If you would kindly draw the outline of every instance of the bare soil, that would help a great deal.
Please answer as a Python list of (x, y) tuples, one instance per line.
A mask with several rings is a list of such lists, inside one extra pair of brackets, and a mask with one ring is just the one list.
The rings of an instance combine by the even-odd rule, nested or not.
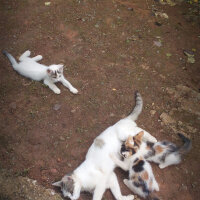
[[(141, 127), (148, 131), (160, 140), (167, 139), (179, 144), (175, 131), (171, 127), (161, 123), (160, 116), (163, 112), (173, 114), (176, 124), (187, 124), (191, 129), (181, 128), (192, 139), (193, 148), (180, 165), (172, 166), (160, 171), (157, 165), (152, 165), (157, 180), (160, 185), (159, 197), (164, 200), (189, 200), (198, 199), (200, 195), (200, 176), (199, 172), (200, 152), (199, 147), (200, 143), (199, 130), (200, 115), (179, 108), (181, 103), (167, 93), (167, 88), (174, 88), (178, 85), (183, 85), (199, 93), (200, 89), (200, 72), (199, 68), (200, 54), (200, 36), (198, 20), (186, 15), (194, 7), (185, 3), (171, 7), (167, 5), (161, 5), (152, 0), (67, 0), (55, 0), (47, 7), (42, 0), (2, 0), (0, 8), (0, 45), (2, 50), (6, 50), (17, 58), (27, 49), (31, 50), (33, 56), (40, 54), (45, 58), (40, 62), (47, 65), (65, 63), (64, 75), (79, 91), (79, 95), (73, 95), (63, 85), (57, 84), (61, 91), (60, 95), (55, 94), (41, 83), (32, 81), (17, 74), (4, 56), (0, 55), (0, 144), (0, 167), (11, 171), (17, 176), (24, 176), (34, 179), (47, 188), (52, 188), (51, 183), (59, 179), (65, 174), (72, 171), (83, 161), (88, 149), (95, 137), (108, 127), (127, 115), (134, 106), (133, 92), (138, 89), (144, 98), (144, 109), (137, 123)], [(123, 195), (131, 193), (123, 184), (122, 179), (128, 175), (121, 170), (116, 168)], [(185, 49), (194, 51), (195, 57), (195, 64), (187, 63), (187, 57), (182, 53)], [(168, 13), (169, 19), (158, 18), (153, 15), (152, 8)], [(93, 198), (89, 193), (83, 193), (80, 199), (85, 200)], [(115, 199), (108, 190), (103, 198), (109, 200)], [(195, 97), (195, 107), (199, 108), (200, 99)], [(55, 104), (62, 106), (58, 110), (54, 109)], [(155, 41), (163, 46), (157, 47)], [(187, 100), (187, 95), (182, 98)]]

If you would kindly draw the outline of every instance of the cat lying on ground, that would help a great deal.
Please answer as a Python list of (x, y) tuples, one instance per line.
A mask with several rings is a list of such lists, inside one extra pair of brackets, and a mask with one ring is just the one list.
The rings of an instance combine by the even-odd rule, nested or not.
[(168, 141), (159, 141), (155, 143), (145, 142), (141, 142), (141, 137), (143, 137), (144, 133), (143, 131), (133, 137), (131, 135), (127, 140), (126, 142), (126, 146), (133, 149), (133, 151), (137, 154), (139, 153), (144, 156), (144, 157), (147, 161), (151, 161), (157, 163), (161, 169), (171, 165), (175, 165), (180, 163), (181, 161), (182, 156), (190, 150), (192, 145), (191, 140), (180, 133), (178, 133), (178, 135), (182, 140), (184, 143), (183, 145), (179, 147), (173, 143)]
[(144, 131), (143, 141), (156, 142), (156, 138), (152, 136), (147, 132), (137, 126), (135, 122), (142, 110), (143, 103), (141, 95), (136, 91), (136, 105), (131, 114), (127, 118), (122, 119), (112, 126), (109, 127), (98, 136), (96, 138), (91, 146), (88, 151), (86, 155), (85, 161), (78, 166), (72, 173), (64, 176), (60, 181), (53, 183), (54, 186), (60, 187), (64, 197), (68, 197), (72, 200), (78, 199), (81, 191), (88, 191), (93, 193), (93, 200), (101, 200), (106, 189), (110, 189), (116, 200), (130, 200), (134, 199), (134, 195), (122, 196), (117, 178), (114, 169), (116, 166), (109, 154), (113, 153), (119, 156), (118, 153), (121, 147), (122, 141), (125, 141), (129, 135), (135, 136), (139, 131)]
[[(124, 145), (123, 143), (121, 148), (120, 153), (124, 160), (123, 161), (118, 158), (115, 154), (110, 154), (110, 155), (112, 159), (118, 167), (119, 167), (126, 171), (129, 171), (129, 179), (124, 179), (123, 181), (126, 186), (132, 191), (136, 194), (143, 198), (148, 198), (148, 200), (158, 200), (158, 198), (154, 196), (153, 192), (155, 191), (159, 191), (159, 187), (157, 182), (154, 176), (151, 166), (142, 156), (142, 155), (137, 154), (135, 157), (136, 153), (133, 148), (129, 148), (127, 144), (125, 143)], [(142, 138), (139, 139), (142, 140)]]
[(63, 74), (63, 64), (46, 66), (37, 62), (38, 61), (42, 59), (42, 56), (40, 55), (30, 58), (30, 51), (27, 51), (22, 54), (19, 59), (20, 63), (17, 63), (15, 59), (12, 55), (5, 51), (3, 51), (3, 55), (7, 56), (13, 67), (18, 73), (26, 77), (36, 81), (43, 81), (45, 85), (47, 85), (54, 93), (59, 94), (61, 93), (60, 89), (53, 83), (60, 82), (66, 87), (74, 94), (78, 94), (78, 90), (72, 86), (70, 82), (66, 80)]

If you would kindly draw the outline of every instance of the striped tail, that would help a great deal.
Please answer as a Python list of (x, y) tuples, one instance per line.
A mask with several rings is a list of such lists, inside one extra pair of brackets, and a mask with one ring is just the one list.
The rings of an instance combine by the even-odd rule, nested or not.
[(133, 121), (137, 120), (138, 117), (142, 110), (143, 106), (143, 101), (141, 96), (139, 92), (137, 90), (135, 93), (135, 106), (133, 110), (129, 116), (127, 116), (133, 120)]
[(6, 56), (7, 56), (13, 67), (18, 64), (13, 56), (6, 51), (2, 51), (2, 53)]

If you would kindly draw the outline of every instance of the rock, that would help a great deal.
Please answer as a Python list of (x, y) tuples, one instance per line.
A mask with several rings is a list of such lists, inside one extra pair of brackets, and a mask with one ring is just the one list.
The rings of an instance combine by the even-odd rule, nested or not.
[(59, 104), (55, 104), (53, 107), (54, 110), (57, 111), (61, 108), (61, 105)]
[(112, 113), (110, 113), (110, 117), (114, 117), (115, 115)]
[(150, 113), (151, 115), (155, 115), (156, 111), (155, 110), (151, 110)]
[(158, 47), (161, 47), (162, 45), (163, 44), (159, 41), (153, 41), (153, 44)]
[(62, 141), (64, 141), (66, 139), (62, 136), (61, 136), (58, 138)]
[(51, 168), (53, 169), (50, 169), (50, 171), (52, 174), (56, 174), (58, 172), (55, 168)]
[(186, 86), (182, 85), (178, 85), (174, 88), (166, 88), (167, 93), (177, 100), (180, 104), (179, 110), (181, 109), (187, 112), (200, 116), (200, 108), (199, 104), (200, 100), (200, 93), (197, 92)]
[(162, 113), (160, 116), (160, 118), (165, 125), (169, 125), (177, 123), (176, 122), (176, 121), (166, 113)]

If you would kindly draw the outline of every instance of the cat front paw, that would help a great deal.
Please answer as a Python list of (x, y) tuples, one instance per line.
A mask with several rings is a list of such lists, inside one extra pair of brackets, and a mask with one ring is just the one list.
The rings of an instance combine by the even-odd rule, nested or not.
[(159, 164), (159, 168), (162, 169), (166, 167), (165, 165), (161, 164)]
[(60, 89), (56, 88), (55, 90), (54, 88), (54, 93), (59, 94), (61, 93)]
[(75, 88), (71, 88), (70, 91), (71, 92), (74, 94), (77, 94), (78, 92), (79, 91)]
[(150, 142), (155, 143), (157, 142), (157, 139), (154, 137), (152, 135), (150, 139), (149, 137)]
[(128, 196), (124, 196), (123, 195), (122, 200), (133, 200), (134, 199), (134, 195), (129, 195)]

